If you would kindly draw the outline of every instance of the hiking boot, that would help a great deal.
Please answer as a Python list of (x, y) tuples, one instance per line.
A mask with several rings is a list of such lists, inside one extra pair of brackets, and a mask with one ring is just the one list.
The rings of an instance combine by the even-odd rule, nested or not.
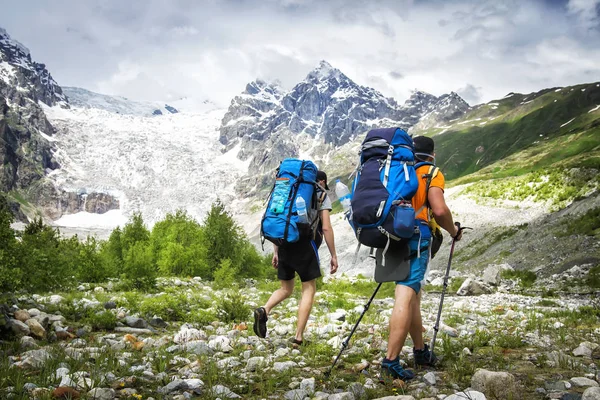
[(428, 346), (429, 345), (425, 344), (423, 349), (419, 350), (413, 349), (413, 353), (416, 366), (435, 366), (438, 360), (434, 353), (430, 351)]
[(381, 364), (382, 375), (386, 375), (390, 376), (394, 379), (400, 379), (406, 381), (413, 379), (416, 375), (410, 370), (404, 369), (399, 362), (399, 357), (395, 358), (397, 359), (391, 360), (384, 358)]
[(255, 333), (258, 337), (265, 338), (267, 333), (267, 328), (266, 323), (268, 319), (266, 311), (263, 307), (259, 307), (254, 310), (254, 322), (253, 329)]

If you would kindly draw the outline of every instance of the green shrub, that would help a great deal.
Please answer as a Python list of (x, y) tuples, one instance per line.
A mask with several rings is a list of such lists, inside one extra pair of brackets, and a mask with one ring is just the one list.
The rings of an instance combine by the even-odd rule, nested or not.
[(448, 286), (450, 294), (451, 293), (456, 293), (466, 279), (465, 277), (454, 277), (456, 278), (452, 278), (450, 283)]
[(201, 326), (206, 326), (219, 319), (216, 312), (209, 309), (198, 308), (193, 310), (188, 314), (187, 318), (189, 322), (198, 324)]
[(600, 288), (600, 265), (591, 268), (588, 274), (586, 281), (589, 286), (593, 288)]
[(226, 258), (221, 261), (219, 268), (214, 272), (214, 282), (213, 286), (218, 289), (229, 288), (233, 287), (239, 274), (235, 267), (232, 266), (231, 260)]
[(559, 307), (559, 304), (554, 301), (545, 299), (541, 299), (543, 300), (538, 301), (536, 305), (543, 307)]
[(189, 301), (186, 295), (182, 293), (167, 293), (145, 298), (139, 303), (138, 311), (147, 318), (150, 318), (155, 315), (167, 321), (181, 321), (188, 312), (189, 310)]
[(218, 305), (217, 312), (217, 317), (223, 322), (229, 323), (230, 322), (243, 322), (247, 321), (250, 315), (250, 307), (245, 303), (241, 293), (235, 292), (221, 299)]
[(22, 269), (19, 266), (20, 262), (19, 245), (15, 236), (15, 231), (10, 227), (14, 219), (4, 195), (0, 195), (0, 292), (4, 292), (18, 288), (21, 286)]
[(530, 271), (520, 270), (503, 270), (501, 273), (501, 277), (507, 279), (515, 279), (519, 281), (519, 285), (523, 288), (527, 288), (532, 287), (537, 278), (537, 276), (534, 272)]
[(131, 283), (136, 289), (149, 289), (154, 288), (156, 284), (157, 270), (153, 262), (153, 258), (151, 250), (147, 242), (136, 242), (126, 251), (123, 270), (123, 278)]
[(93, 311), (89, 312), (85, 318), (85, 322), (91, 325), (94, 330), (111, 330), (115, 328), (117, 323), (116, 315), (111, 312), (107, 310), (101, 311)]
[(575, 234), (591, 236), (596, 236), (600, 235), (600, 206), (589, 210), (584, 213), (568, 219), (564, 227), (556, 232), (556, 235), (562, 237), (569, 236)]
[(73, 240), (61, 240), (59, 231), (43, 223), (42, 218), (37, 218), (26, 226), (21, 238), (19, 255), (22, 272), (22, 288), (31, 291), (49, 291), (57, 288), (70, 286), (74, 282), (77, 269), (76, 245)]
[(99, 244), (94, 237), (90, 237), (88, 236), (85, 242), (77, 242), (76, 248), (78, 249), (78, 280), (84, 282), (104, 282), (111, 278), (116, 277), (118, 269), (116, 269), (114, 264), (105, 262), (102, 257)]
[(177, 210), (175, 214), (168, 213), (164, 220), (157, 222), (153, 228), (151, 235), (151, 244), (161, 275), (198, 276), (205, 278), (209, 276), (209, 266), (207, 262), (207, 250), (202, 226), (182, 210)]
[(526, 344), (522, 339), (522, 334), (517, 332), (513, 334), (499, 334), (495, 336), (494, 340), (494, 344), (502, 348), (507, 349), (515, 349), (520, 348), (525, 346)]

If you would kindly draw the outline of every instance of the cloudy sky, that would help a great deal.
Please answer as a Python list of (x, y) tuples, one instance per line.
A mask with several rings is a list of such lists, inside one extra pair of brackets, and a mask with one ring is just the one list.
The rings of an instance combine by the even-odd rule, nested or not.
[(172, 0), (83, 1), (77, 0), (0, 0), (0, 26), (30, 49), (34, 60), (44, 63), (62, 86), (77, 86), (108, 94), (116, 94), (139, 100), (167, 100), (183, 97), (208, 98), (224, 106), (253, 79), (279, 80), (285, 88), (291, 88), (324, 58), (359, 84), (370, 86), (400, 101), (405, 100), (414, 88), (438, 95), (454, 90), (472, 104), (499, 98), (512, 91), (529, 92), (545, 88), (600, 80), (600, 0), (455, 0), (372, 0)]

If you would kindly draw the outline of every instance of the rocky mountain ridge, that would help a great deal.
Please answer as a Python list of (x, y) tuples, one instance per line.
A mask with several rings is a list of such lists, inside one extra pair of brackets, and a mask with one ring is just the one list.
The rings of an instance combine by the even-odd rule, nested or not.
[[(322, 156), (324, 152), (351, 142), (373, 127), (398, 126), (407, 130), (425, 118), (428, 124), (440, 124), (460, 116), (469, 109), (469, 105), (454, 92), (439, 97), (416, 90), (403, 105), (398, 105), (394, 99), (385, 97), (375, 89), (359, 85), (325, 61), (321, 61), (317, 67), (309, 73), (305, 79), (286, 92), (276, 82), (270, 83), (259, 80), (249, 83), (243, 93), (233, 99), (220, 127), (220, 140), (226, 152), (238, 144), (240, 148), (238, 155), (243, 160), (253, 157), (251, 168), (253, 174), (260, 174), (275, 168), (284, 157), (297, 156)], [(307, 149), (306, 140), (312, 141)], [(248, 187), (242, 187), (247, 192)]]
[(43, 64), (33, 61), (27, 48), (11, 38), (5, 30), (0, 27), (0, 162), (3, 166), (0, 176), (0, 190), (7, 193), (13, 210), (20, 220), (24, 221), (40, 212), (44, 217), (55, 219), (66, 213), (73, 213), (83, 210), (93, 210), (97, 212), (104, 212), (110, 209), (118, 208), (118, 201), (105, 193), (69, 193), (46, 178), (61, 167), (55, 156), (56, 147), (53, 142), (54, 128), (47, 118), (40, 104), (51, 107), (69, 108), (68, 100), (64, 93)]

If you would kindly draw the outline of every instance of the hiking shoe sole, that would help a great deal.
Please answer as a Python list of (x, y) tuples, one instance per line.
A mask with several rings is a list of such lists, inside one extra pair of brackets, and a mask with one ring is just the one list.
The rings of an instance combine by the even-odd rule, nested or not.
[(267, 316), (266, 311), (264, 307), (260, 307), (254, 310), (254, 322), (253, 329), (255, 333), (258, 337), (264, 338), (266, 337), (267, 329), (266, 323), (268, 319)]

